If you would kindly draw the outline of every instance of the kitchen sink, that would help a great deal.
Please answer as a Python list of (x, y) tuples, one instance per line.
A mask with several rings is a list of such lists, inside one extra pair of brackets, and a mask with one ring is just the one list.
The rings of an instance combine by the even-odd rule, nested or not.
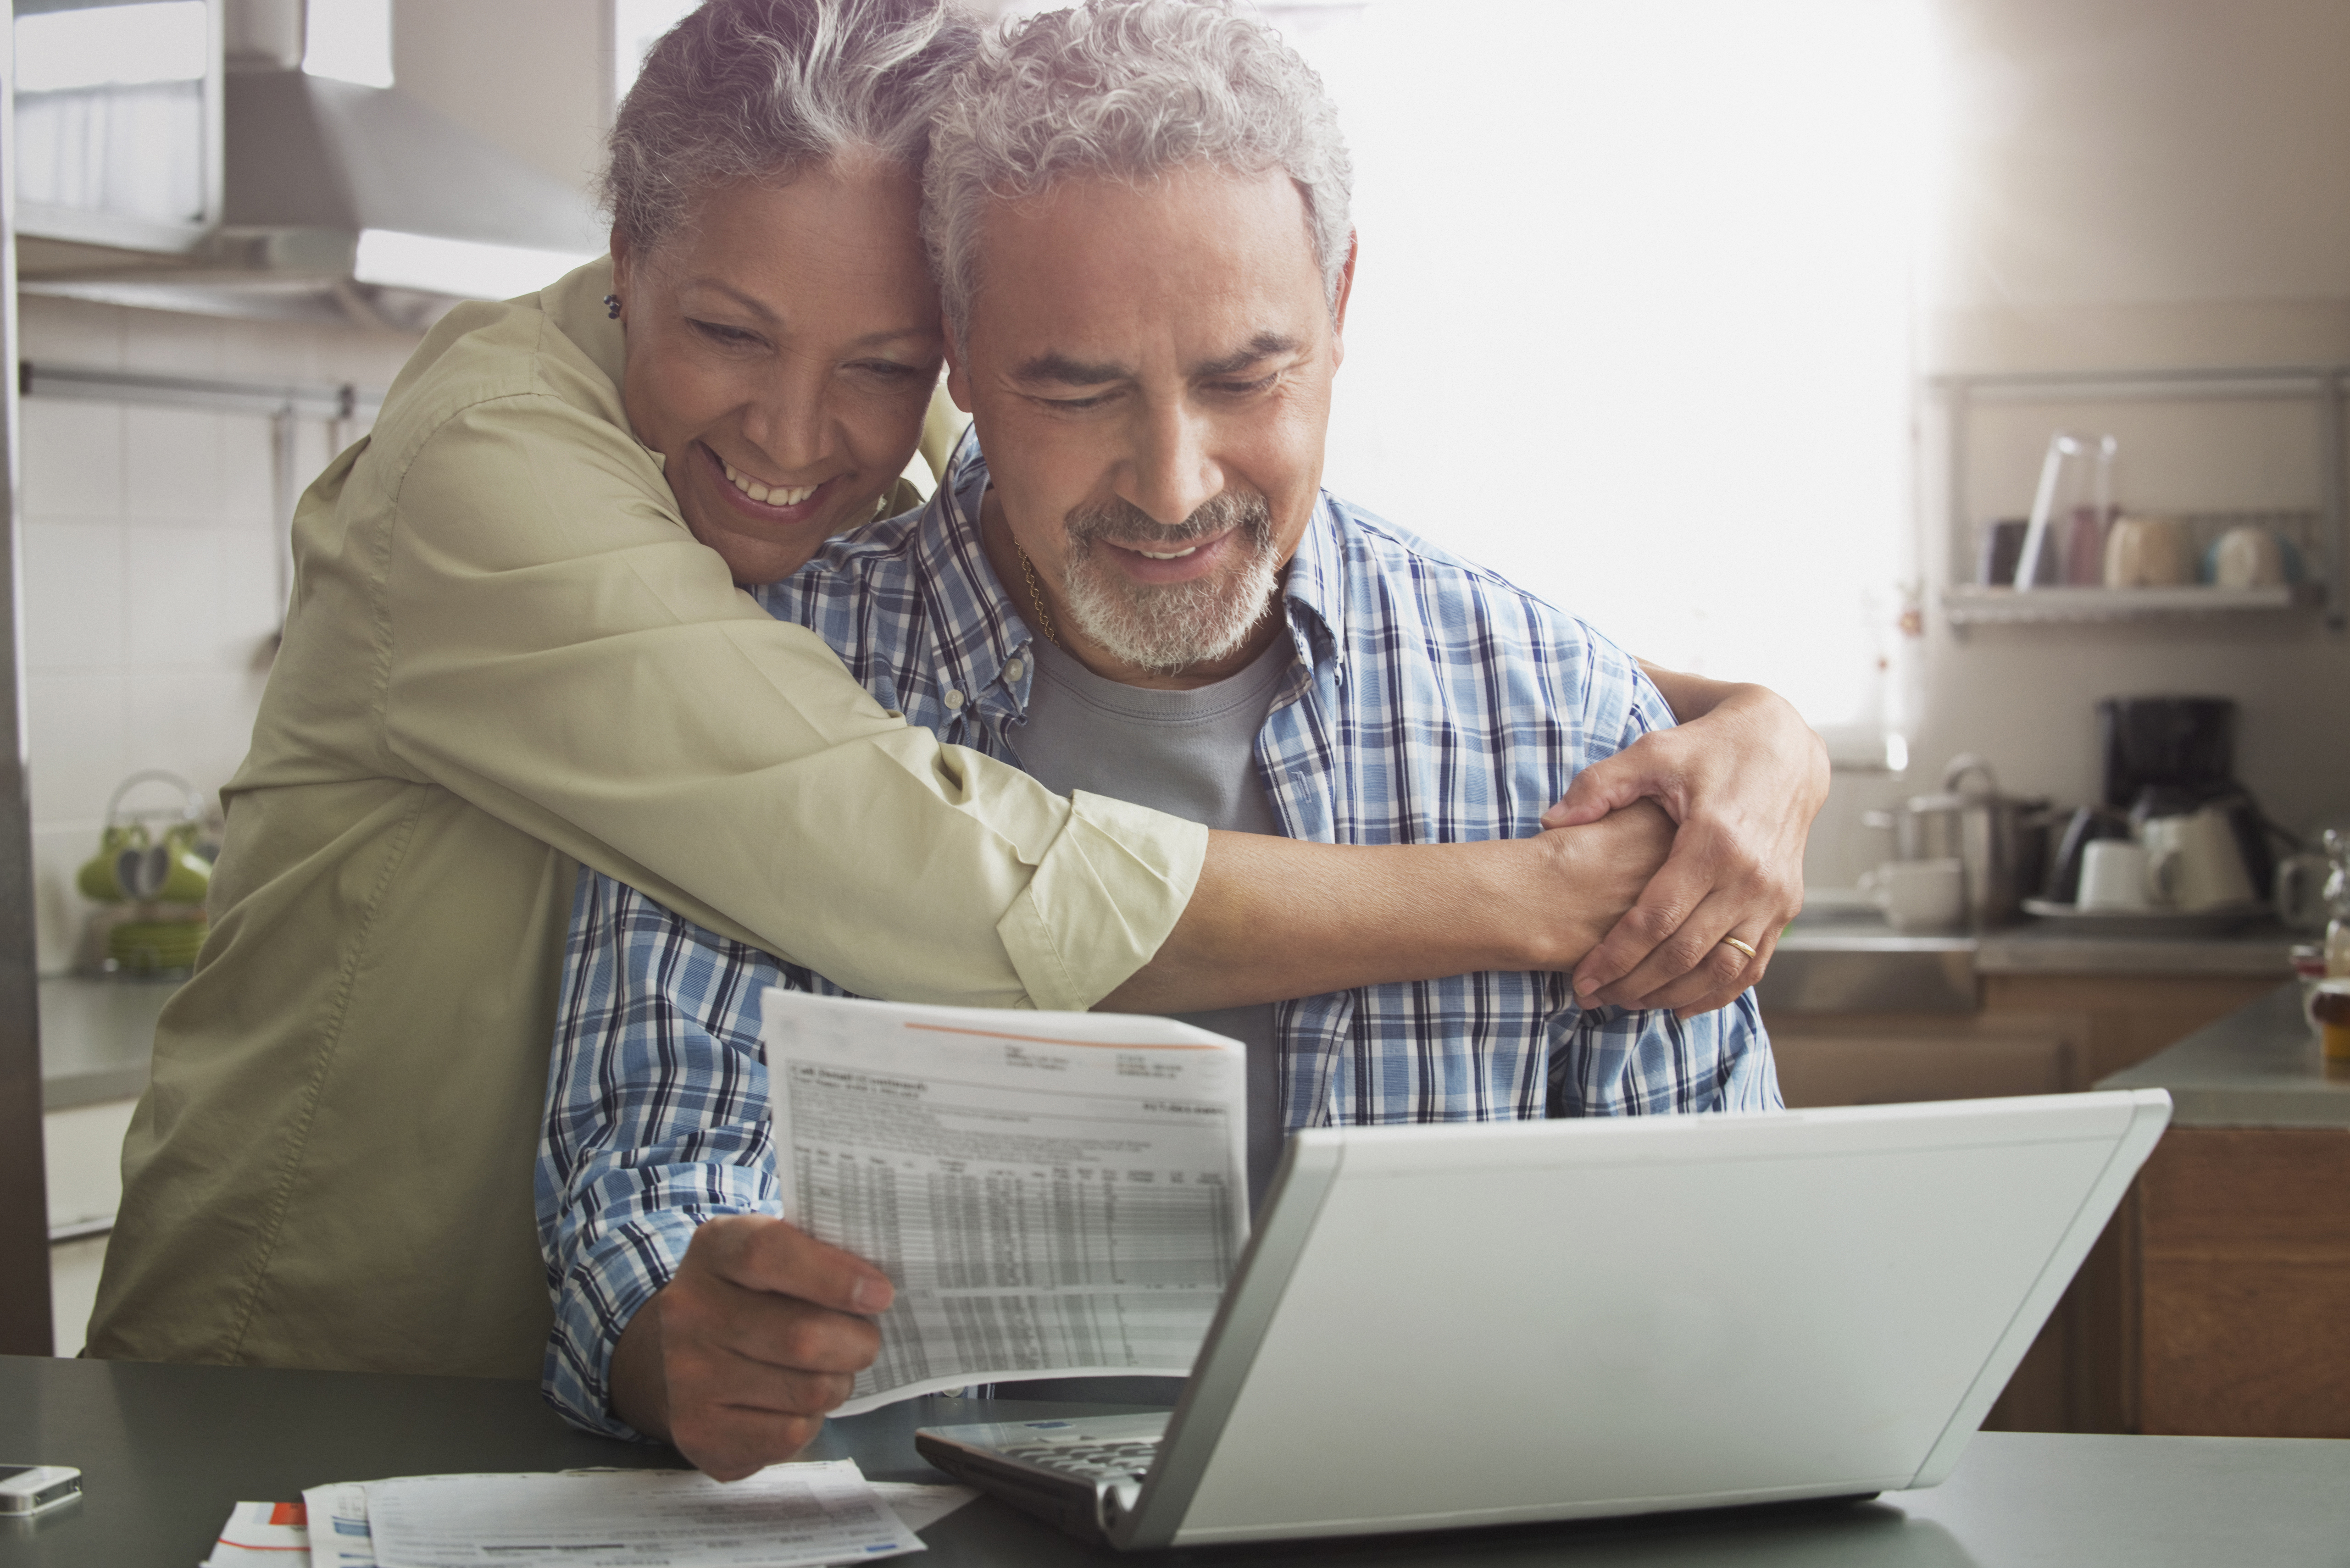
[(1923, 935), (1898, 932), (1872, 911), (1805, 911), (1783, 936), (1756, 996), (1765, 1012), (1971, 1013), (1980, 1008), (1977, 970), (1978, 938), (1965, 933)]

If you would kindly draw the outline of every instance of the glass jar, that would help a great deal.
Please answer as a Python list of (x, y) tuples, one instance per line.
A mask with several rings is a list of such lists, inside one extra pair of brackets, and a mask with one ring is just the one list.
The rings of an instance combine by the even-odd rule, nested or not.
[(2326, 971), (2330, 978), (2350, 979), (2350, 834), (2339, 829), (2328, 829), (2324, 836), (2324, 849), (2332, 865), (2324, 890), (2329, 916), (2325, 947)]
[(2331, 979), (2320, 984), (2311, 1002), (2311, 1012), (2319, 1027), (2323, 1054), (2329, 1069), (2338, 1066), (2350, 1069), (2350, 980)]

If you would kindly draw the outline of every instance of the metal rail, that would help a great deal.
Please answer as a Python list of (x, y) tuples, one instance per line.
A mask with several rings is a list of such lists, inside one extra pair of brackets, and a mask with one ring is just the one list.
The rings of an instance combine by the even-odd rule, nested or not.
[(22, 396), (153, 404), (262, 415), (290, 414), (346, 421), (376, 412), (385, 393), (349, 384), (279, 382), (180, 377), (20, 361), (16, 389)]
[(380, 408), (386, 393), (348, 383), (276, 382), (184, 377), (19, 361), (16, 390), (23, 396), (144, 404), (265, 416), (271, 420), (273, 450), (273, 520), (278, 531), (276, 567), (280, 607), (289, 600), (293, 579), (290, 524), (301, 487), (295, 425), (303, 417), (320, 418), (329, 422), (329, 453), (342, 446), (342, 424), (372, 417)]

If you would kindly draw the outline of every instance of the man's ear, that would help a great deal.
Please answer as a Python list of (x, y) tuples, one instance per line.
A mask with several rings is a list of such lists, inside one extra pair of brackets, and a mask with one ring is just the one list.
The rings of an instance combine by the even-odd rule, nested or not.
[(962, 337), (950, 322), (947, 329), (945, 355), (947, 369), (946, 388), (951, 398), (958, 409), (966, 414), (973, 413), (969, 369), (965, 362)]
[(1344, 361), (1344, 327), (1359, 248), (1358, 234), (1350, 230), (1347, 257), (1343, 265), (1337, 293), (1333, 310), (1333, 357), (1334, 369)]

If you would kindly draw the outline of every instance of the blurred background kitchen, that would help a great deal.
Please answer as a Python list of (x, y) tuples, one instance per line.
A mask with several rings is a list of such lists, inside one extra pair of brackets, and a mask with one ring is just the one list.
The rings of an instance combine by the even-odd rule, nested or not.
[[(1808, 857), (1811, 898), (1763, 989), (1791, 1104), (2076, 1091), (2120, 1073), (2174, 1087), (2178, 1128), (1993, 1419), (2022, 1428), (2350, 1434), (2350, 1362), (2326, 1319), (2350, 1299), (2350, 1079), (2328, 1075), (2293, 985), (2295, 945), (2324, 943), (2327, 827), (2350, 830), (2350, 637), (2345, 637), (2345, 391), (2350, 391), (2350, 6), (2322, 0), (1268, 0), (1257, 6), (1331, 82), (1355, 150), (1361, 254), (1326, 483), (1544, 593), (1656, 662), (1775, 686), (1826, 736), (1838, 771)], [(298, 489), (367, 422), (421, 332), (459, 296), (525, 293), (603, 247), (586, 194), (612, 106), (681, 0), (16, 0), (5, 163), (14, 185), (16, 680), (26, 770), (0, 791), (0, 1195), (47, 1194), (0, 1229), (0, 1331), (23, 1351), (43, 1253), (56, 1350), (78, 1348), (154, 1015), (197, 940), (220, 789), (244, 753), (287, 592), (285, 526)], [(2249, 1230), (2237, 1208), (2302, 1200)]]

